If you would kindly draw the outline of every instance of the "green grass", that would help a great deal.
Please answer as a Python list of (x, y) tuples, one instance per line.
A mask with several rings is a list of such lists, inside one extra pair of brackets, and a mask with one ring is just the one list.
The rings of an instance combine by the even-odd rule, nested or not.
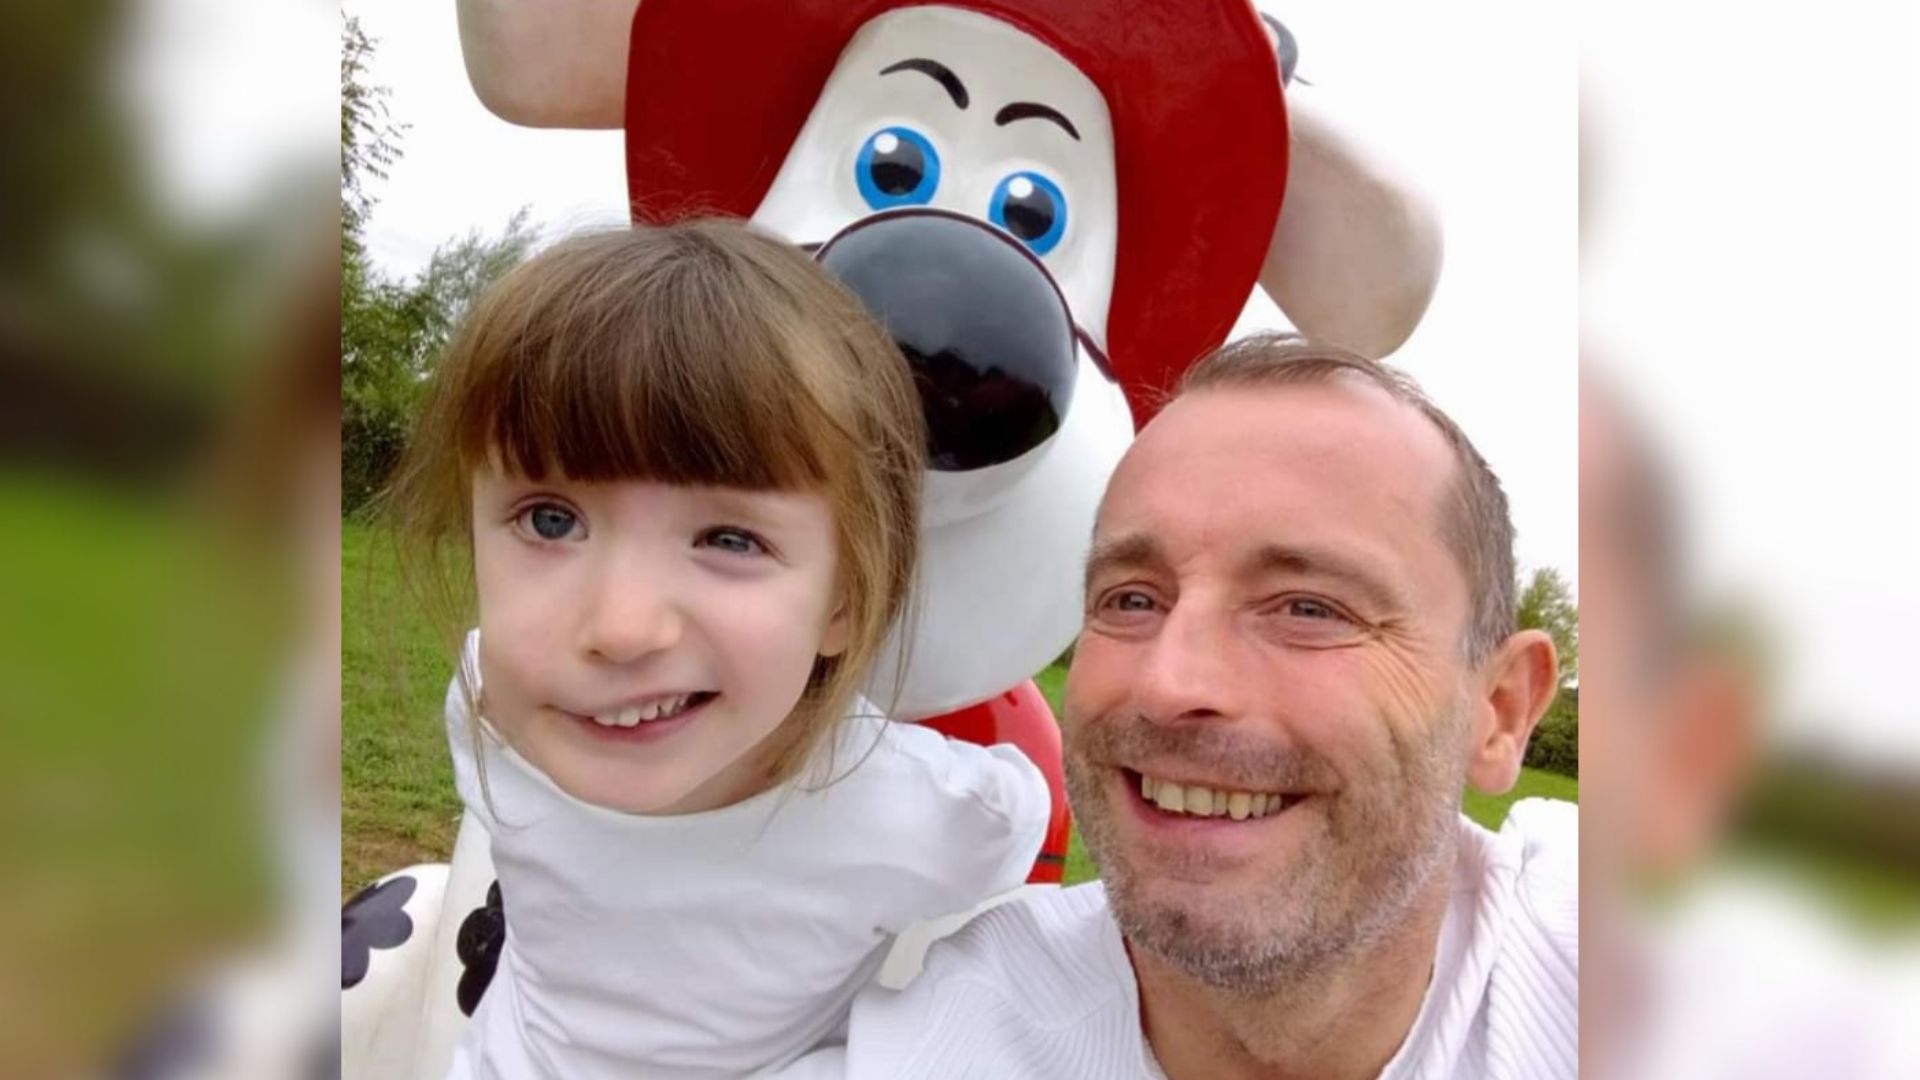
[(1463, 809), (1468, 816), (1484, 827), (1497, 831), (1505, 820), (1508, 810), (1513, 803), (1525, 798), (1548, 798), (1578, 803), (1578, 779), (1531, 768), (1523, 767), (1521, 775), (1512, 790), (1502, 795), (1490, 796), (1471, 790), (1465, 793)]
[(413, 863), (445, 860), (450, 855), (461, 811), (444, 734), (441, 706), (452, 669), (452, 650), (443, 632), (433, 626), (405, 592), (390, 546), (365, 526), (351, 521), (342, 524), (343, 593), (341, 800), (343, 890), (349, 894), (383, 874)]
[[(342, 888), (349, 894), (385, 873), (417, 862), (444, 861), (450, 854), (461, 810), (454, 786), (442, 723), (442, 701), (452, 669), (452, 644), (409, 600), (388, 545), (363, 524), (343, 522), (342, 831)], [(1487, 827), (1497, 829), (1513, 801), (1530, 796), (1578, 800), (1577, 780), (1526, 768), (1514, 790), (1502, 796), (1465, 795), (1465, 813)], [(1094, 879), (1098, 874), (1075, 829), (1071, 837), (1064, 882), (1074, 884)], [(1065, 667), (1056, 664), (1036, 675), (1036, 682), (1059, 716)]]

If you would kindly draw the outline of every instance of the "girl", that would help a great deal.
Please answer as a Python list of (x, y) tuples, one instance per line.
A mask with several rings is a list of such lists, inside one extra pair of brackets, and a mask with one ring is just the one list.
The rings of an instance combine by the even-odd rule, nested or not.
[(453, 1077), (736, 1076), (784, 1065), (841, 1030), (853, 994), (875, 974), (894, 935), (912, 922), (965, 909), (1024, 880), (1040, 843), (1050, 804), (1039, 771), (1012, 747), (974, 748), (909, 725), (890, 725), (855, 694), (908, 594), (915, 556), (922, 445), (918, 404), (902, 359), (857, 302), (800, 251), (737, 225), (708, 222), (579, 237), (556, 245), (509, 274), (479, 302), (444, 361), (391, 503), (439, 581), (469, 556), (479, 615), (447, 706), (460, 794), (487, 827), (508, 929), (497, 970), (454, 1057)]

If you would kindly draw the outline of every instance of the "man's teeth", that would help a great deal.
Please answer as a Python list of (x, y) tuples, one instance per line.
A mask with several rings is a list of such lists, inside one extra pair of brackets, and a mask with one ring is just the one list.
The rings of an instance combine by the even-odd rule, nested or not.
[(627, 706), (615, 712), (596, 714), (592, 718), (602, 726), (630, 728), (640, 723), (670, 718), (685, 711), (694, 695), (689, 694), (674, 697), (657, 699), (643, 704)]
[(1161, 780), (1141, 774), (1141, 796), (1164, 811), (1195, 816), (1228, 816), (1235, 820), (1264, 817), (1279, 811), (1285, 804), (1285, 797), (1278, 793), (1253, 793), (1242, 791), (1225, 791), (1193, 785), (1185, 785)]

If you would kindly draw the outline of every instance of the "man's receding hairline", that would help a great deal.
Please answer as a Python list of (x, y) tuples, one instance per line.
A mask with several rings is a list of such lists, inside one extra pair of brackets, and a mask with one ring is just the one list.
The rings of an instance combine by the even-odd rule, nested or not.
[(1186, 401), (1220, 393), (1271, 394), (1319, 389), (1342, 388), (1358, 391), (1414, 416), (1420, 427), (1436, 439), (1435, 447), (1443, 460), (1444, 473), (1432, 509), (1436, 525), (1448, 527), (1448, 517), (1457, 510), (1457, 504), (1464, 495), (1462, 487), (1469, 482), (1464, 463), (1451, 444), (1448, 432), (1420, 403), (1397, 394), (1369, 375), (1350, 369), (1342, 369), (1309, 379), (1264, 382), (1229, 378), (1184, 390), (1161, 411), (1163, 415)]

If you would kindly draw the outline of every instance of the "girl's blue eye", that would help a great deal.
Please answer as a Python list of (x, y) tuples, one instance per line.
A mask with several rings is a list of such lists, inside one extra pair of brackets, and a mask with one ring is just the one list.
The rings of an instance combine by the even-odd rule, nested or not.
[(939, 157), (932, 144), (925, 136), (909, 128), (893, 126), (881, 130), (868, 138), (859, 151), (855, 167), (857, 186), (867, 205), (875, 210), (926, 204), (931, 200), (938, 185), (940, 173)]
[(997, 185), (990, 200), (989, 217), (993, 223), (1005, 229), (1023, 242), (1037, 255), (1045, 255), (1060, 242), (1067, 224), (1067, 204), (1063, 191), (1052, 181), (1037, 172), (1023, 171), (1010, 174)]
[(579, 523), (577, 516), (563, 507), (553, 504), (540, 504), (523, 511), (528, 525), (536, 535), (545, 540), (556, 541), (565, 539), (572, 534)]
[(718, 527), (707, 531), (700, 536), (699, 542), (707, 546), (732, 554), (747, 555), (765, 553), (767, 549), (763, 542), (751, 533), (738, 528), (728, 527)]

